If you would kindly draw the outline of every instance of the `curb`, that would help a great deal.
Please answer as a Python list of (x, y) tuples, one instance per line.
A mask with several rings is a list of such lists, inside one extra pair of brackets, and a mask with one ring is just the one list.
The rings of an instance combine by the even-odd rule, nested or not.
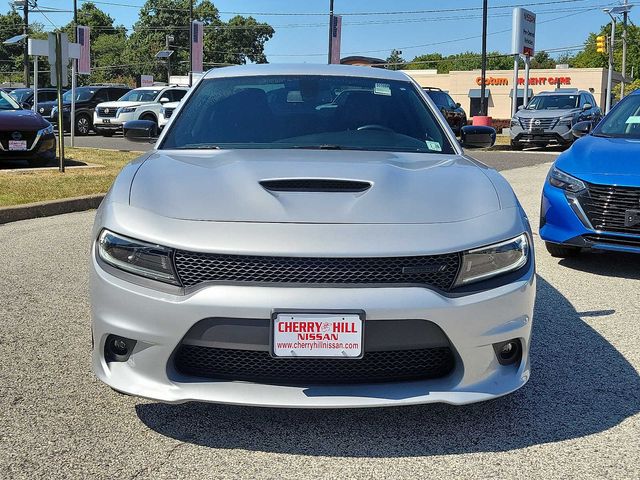
[(98, 208), (105, 194), (97, 194), (58, 200), (39, 202), (21, 205), (5, 207), (0, 207), (0, 224), (3, 224), (23, 220), (88, 210)]

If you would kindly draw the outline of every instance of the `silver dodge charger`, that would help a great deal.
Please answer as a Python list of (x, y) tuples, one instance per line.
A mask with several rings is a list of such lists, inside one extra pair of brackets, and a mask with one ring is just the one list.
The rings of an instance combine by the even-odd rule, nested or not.
[(530, 373), (529, 350), (535, 291), (535, 268), (529, 222), (510, 186), (496, 171), (465, 155), (462, 148), (485, 147), (495, 142), (495, 131), (488, 127), (464, 127), (459, 143), (436, 107), (416, 83), (403, 73), (365, 67), (256, 65), (213, 69), (195, 84), (159, 137), (152, 122), (136, 121), (125, 124), (126, 137), (138, 141), (155, 141), (155, 148), (123, 168), (96, 214), (91, 255), (92, 364), (97, 377), (117, 391), (170, 403), (197, 401), (276, 407), (374, 407), (441, 402), (463, 404), (491, 399), (512, 392), (527, 383)]

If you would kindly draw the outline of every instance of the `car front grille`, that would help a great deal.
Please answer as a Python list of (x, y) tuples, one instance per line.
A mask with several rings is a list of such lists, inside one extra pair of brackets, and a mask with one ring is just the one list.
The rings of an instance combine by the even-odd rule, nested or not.
[(265, 351), (239, 350), (218, 348), (181, 344), (176, 352), (175, 361), (176, 369), (184, 375), (216, 379), (287, 385), (297, 385), (395, 382), (439, 378), (450, 373), (455, 365), (452, 350), (448, 347), (436, 347), (411, 350), (379, 351), (366, 352), (361, 359), (276, 358)]
[(109, 118), (113, 118), (115, 117), (117, 112), (117, 108), (111, 107), (101, 107), (97, 108), (98, 117)]
[(640, 234), (640, 225), (629, 226), (625, 225), (626, 210), (640, 210), (640, 188), (590, 184), (587, 184), (587, 191), (578, 196), (578, 200), (594, 229), (604, 231), (621, 233)]
[(448, 290), (452, 287), (460, 267), (460, 253), (426, 256), (390, 257), (366, 257), (344, 258), (254, 256), (200, 253), (177, 250), (175, 254), (175, 263), (178, 275), (183, 285), (187, 287), (206, 282), (231, 283), (310, 285), (340, 285), (344, 284), (379, 285), (423, 285)]
[(548, 130), (554, 128), (558, 121), (558, 118), (552, 118), (521, 118), (520, 121), (522, 128), (530, 131), (536, 129)]
[(37, 131), (0, 131), (0, 142), (4, 150), (9, 150), (9, 140), (22, 140), (26, 141), (26, 148), (29, 149), (32, 147), (33, 143), (37, 136)]

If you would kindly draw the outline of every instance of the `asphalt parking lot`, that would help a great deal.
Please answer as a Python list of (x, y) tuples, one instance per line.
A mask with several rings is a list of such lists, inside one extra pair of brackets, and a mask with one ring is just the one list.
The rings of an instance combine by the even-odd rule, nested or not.
[[(532, 378), (522, 390), (494, 401), (462, 407), (443, 405), (361, 410), (295, 410), (262, 409), (203, 404), (166, 405), (117, 394), (94, 378), (89, 368), (90, 341), (87, 266), (93, 211), (12, 223), (0, 227), (0, 411), (0, 471), (3, 478), (395, 478), (588, 478), (639, 478), (640, 464), (640, 331), (638, 293), (640, 285), (640, 258), (628, 255), (589, 254), (573, 260), (552, 259), (535, 236), (539, 279), (532, 348)], [(553, 155), (534, 154), (536, 165), (505, 171), (535, 227), (538, 222), (539, 193)]]

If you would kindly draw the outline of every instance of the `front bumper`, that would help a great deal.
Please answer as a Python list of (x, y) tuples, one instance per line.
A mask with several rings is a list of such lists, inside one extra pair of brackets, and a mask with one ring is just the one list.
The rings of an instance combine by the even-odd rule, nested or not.
[(137, 115), (134, 111), (130, 113), (119, 113), (114, 117), (101, 117), (94, 113), (93, 123), (95, 128), (102, 130), (118, 131), (122, 130), (124, 123), (128, 121), (137, 119)]
[(540, 237), (547, 242), (596, 250), (633, 253), (640, 253), (640, 235), (636, 235), (621, 233), (613, 233), (594, 229), (577, 201), (573, 201), (564, 191), (549, 184), (547, 179), (542, 194), (540, 218)]
[(551, 130), (546, 130), (538, 132), (523, 129), (522, 127), (516, 126), (510, 128), (510, 136), (512, 142), (517, 143), (536, 145), (545, 145), (552, 144), (565, 145), (573, 142), (574, 138), (570, 127), (566, 126), (559, 126)]
[(29, 150), (23, 151), (10, 151), (6, 149), (0, 144), (0, 159), (13, 159), (36, 160), (50, 161), (56, 159), (56, 138), (54, 134), (47, 134), (39, 137), (34, 145)]
[[(94, 372), (103, 381), (118, 391), (170, 403), (199, 401), (260, 406), (314, 408), (390, 406), (439, 402), (463, 404), (486, 400), (510, 393), (524, 385), (529, 377), (529, 345), (535, 293), (535, 278), (533, 261), (517, 281), (494, 289), (463, 296), (445, 296), (425, 288), (412, 287), (390, 288), (294, 288), (216, 285), (204, 287), (188, 295), (176, 295), (133, 284), (106, 271), (92, 255), (91, 274), (92, 317), (94, 347), (92, 358)], [(278, 308), (311, 310), (326, 309), (349, 311), (356, 309), (365, 311), (366, 322), (392, 322), (396, 319), (426, 319), (440, 327), (451, 343), (456, 359), (454, 370), (445, 377), (432, 380), (371, 384), (289, 386), (185, 377), (176, 371), (173, 362), (174, 351), (190, 328), (200, 320), (211, 317), (269, 319), (273, 310)], [(136, 346), (126, 362), (106, 362), (103, 352), (106, 338), (111, 334), (137, 340)], [(492, 344), (518, 338), (522, 344), (522, 360), (517, 364), (500, 366)]]

